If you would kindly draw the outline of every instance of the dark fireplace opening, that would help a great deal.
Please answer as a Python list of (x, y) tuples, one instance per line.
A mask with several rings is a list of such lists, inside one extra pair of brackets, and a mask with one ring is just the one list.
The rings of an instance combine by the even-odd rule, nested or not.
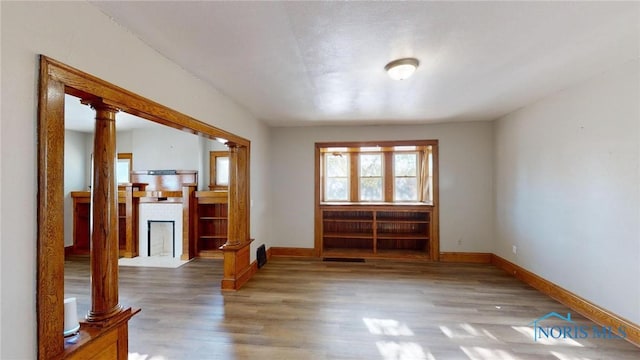
[(148, 220), (148, 248), (148, 256), (168, 256), (175, 257), (175, 221), (171, 220)]

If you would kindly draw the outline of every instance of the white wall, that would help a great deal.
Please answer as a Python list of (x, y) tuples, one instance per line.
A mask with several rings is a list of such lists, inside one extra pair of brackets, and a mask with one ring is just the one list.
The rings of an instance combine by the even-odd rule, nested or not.
[(271, 150), (270, 140), (268, 127), (261, 123), (256, 126), (256, 134), (251, 138), (250, 165), (250, 175), (251, 179), (250, 190), (250, 219), (251, 237), (255, 239), (251, 246), (251, 261), (255, 261), (257, 247), (264, 243), (267, 248), (274, 246), (268, 230), (271, 223), (272, 209), (273, 205), (270, 203), (271, 179), (270, 175), (272, 171), (269, 155)]
[[(268, 186), (264, 162), (268, 148), (267, 128), (231, 100), (160, 55), (88, 3), (80, 2), (3, 2), (1, 4), (1, 74), (2, 78), (1, 141), (2, 163), (0, 187), (2, 220), (0, 252), (1, 278), (1, 330), (2, 359), (36, 359), (36, 263), (37, 107), (38, 54), (44, 54), (195, 118), (252, 140), (252, 160), (263, 161), (251, 165), (251, 196), (261, 206), (266, 205), (266, 190)], [(254, 207), (251, 212), (251, 234), (264, 243), (269, 241), (265, 228), (269, 215), (263, 209)]]
[(133, 170), (169, 169), (184, 170), (198, 170), (198, 190), (208, 190), (209, 180), (209, 151), (228, 151), (227, 147), (219, 142), (161, 125), (152, 127), (117, 132), (117, 153), (133, 153)]
[(199, 136), (167, 127), (153, 128), (145, 129), (134, 129), (132, 132), (132, 151), (134, 160), (133, 169), (138, 170), (166, 169), (187, 170), (197, 170), (201, 167), (201, 163), (200, 159), (202, 151)]
[(198, 170), (198, 190), (208, 190), (209, 178), (209, 148), (227, 150), (224, 145), (216, 141), (161, 125), (156, 127), (136, 129), (129, 131), (131, 135), (131, 151), (133, 155), (133, 170), (171, 169), (180, 170)]
[(65, 158), (64, 169), (64, 192), (65, 196), (64, 203), (64, 210), (65, 214), (64, 221), (65, 247), (73, 245), (73, 200), (70, 194), (71, 191), (83, 191), (88, 190), (88, 184), (86, 181), (86, 174), (88, 170), (86, 168), (88, 154), (86, 152), (86, 147), (87, 139), (91, 139), (91, 136), (85, 133), (75, 131), (65, 130), (65, 141), (64, 154)]
[(321, 127), (275, 128), (271, 130), (271, 177), (272, 191), (271, 208), (272, 216), (271, 237), (273, 246), (314, 248), (314, 143), (319, 142), (337, 141), (394, 140), (439, 139), (440, 201), (440, 251), (491, 252), (493, 239), (493, 143), (493, 125), (489, 122), (474, 122), (409, 126)]
[(132, 129), (127, 131), (118, 131), (116, 135), (116, 153), (133, 153), (133, 133)]
[[(497, 254), (613, 312), (640, 325), (640, 107), (640, 63), (635, 60), (518, 111), (498, 121), (495, 134), (496, 184), (496, 227), (497, 239), (495, 250)], [(517, 245), (517, 255), (512, 254), (512, 245)]]

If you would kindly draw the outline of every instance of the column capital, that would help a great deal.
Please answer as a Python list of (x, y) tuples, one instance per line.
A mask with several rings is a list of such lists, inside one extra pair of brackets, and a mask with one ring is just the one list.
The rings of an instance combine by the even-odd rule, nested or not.
[(230, 141), (228, 141), (224, 143), (229, 149), (229, 151), (237, 151), (237, 149), (246, 147), (245, 145), (239, 144), (235, 142)]
[(99, 98), (94, 98), (96, 99), (82, 99), (81, 102), (82, 104), (87, 105), (94, 109), (94, 110), (104, 112), (113, 113), (114, 115), (120, 111), (121, 110), (117, 107), (113, 105), (104, 102), (103, 99)]

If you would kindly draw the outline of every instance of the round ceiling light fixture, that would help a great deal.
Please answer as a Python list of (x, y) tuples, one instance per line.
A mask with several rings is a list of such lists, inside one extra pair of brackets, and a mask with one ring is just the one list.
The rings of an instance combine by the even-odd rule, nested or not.
[(403, 58), (392, 61), (385, 66), (385, 69), (390, 77), (395, 80), (403, 80), (409, 78), (416, 70), (419, 64), (418, 59), (414, 58)]

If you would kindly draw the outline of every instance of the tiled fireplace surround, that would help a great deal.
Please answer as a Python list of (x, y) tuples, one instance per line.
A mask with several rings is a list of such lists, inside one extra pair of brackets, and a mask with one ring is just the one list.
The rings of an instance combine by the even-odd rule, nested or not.
[[(155, 237), (174, 238), (175, 255), (174, 257), (179, 259), (182, 254), (182, 214), (183, 208), (181, 203), (168, 203), (156, 202), (154, 203), (143, 203), (139, 205), (139, 256), (144, 257), (148, 257), (149, 252), (148, 243), (148, 239), (149, 221), (173, 221), (175, 225), (174, 228), (175, 233), (171, 236), (171, 234), (166, 234), (156, 233), (164, 230), (161, 229), (166, 229), (171, 230), (171, 226), (166, 226), (152, 227), (157, 231), (153, 231), (151, 235), (152, 243)], [(171, 246), (169, 246), (169, 251), (168, 256), (171, 256)]]

